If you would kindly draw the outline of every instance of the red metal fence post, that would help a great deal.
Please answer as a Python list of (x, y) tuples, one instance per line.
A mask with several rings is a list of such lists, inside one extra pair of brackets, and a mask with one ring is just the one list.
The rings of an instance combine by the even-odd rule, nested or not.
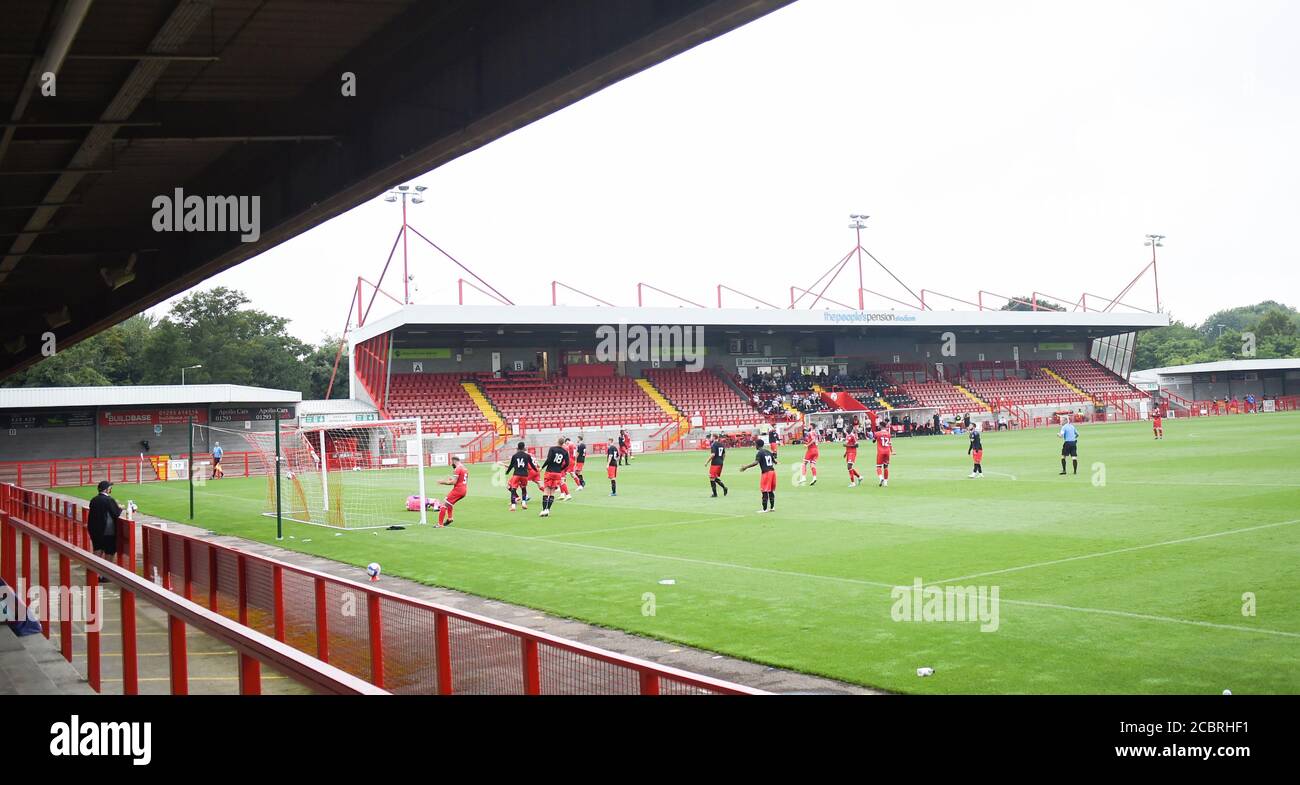
[(123, 694), (128, 695), (138, 695), (138, 670), (135, 601), (134, 593), (123, 588), (120, 593), (120, 629), (122, 645), (122, 666)]
[(186, 637), (186, 625), (180, 618), (168, 615), (168, 627), (171, 695), (188, 695), (188, 679)]
[(72, 629), (70, 607), (70, 560), (66, 554), (60, 553), (59, 560), (59, 584), (58, 588), (60, 631), (60, 643), (61, 653), (67, 661), (71, 662), (73, 653)]
[(453, 691), (453, 686), (449, 634), (449, 621), (447, 615), (443, 613), (435, 612), (434, 616), (435, 628), (435, 656), (439, 695), (450, 695)]
[(329, 662), (327, 595), (326, 594), (326, 584), (323, 576), (318, 576), (315, 581), (315, 598), (317, 649), (317, 658), (324, 662)]
[(49, 561), (48, 546), (42, 541), (38, 546), (38, 578), (41, 588), (43, 606), (40, 611), (45, 618), (42, 627), (43, 636), (48, 640), (51, 634), (50, 625), (53, 620), (50, 609)]
[(103, 609), (98, 597), (99, 583), (98, 573), (88, 567), (86, 571), (86, 587), (88, 595), (83, 607), (88, 611), (85, 621), (87, 660), (87, 679), (90, 686), (96, 693), (101, 692), (100, 632), (98, 630)]
[(537, 641), (529, 638), (524, 638), (522, 642), (524, 691), (526, 695), (540, 695), (540, 671)]
[(381, 610), (380, 605), (380, 598), (378, 594), (371, 592), (367, 595), (371, 664), (371, 681), (375, 686), (383, 688), (385, 676)]

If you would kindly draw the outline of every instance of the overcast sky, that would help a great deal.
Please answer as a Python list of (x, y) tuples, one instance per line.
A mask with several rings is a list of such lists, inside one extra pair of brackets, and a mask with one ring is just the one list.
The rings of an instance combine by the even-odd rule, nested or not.
[[(428, 186), (426, 203), (411, 210), (411, 223), (519, 304), (549, 304), (553, 278), (617, 304), (635, 304), (635, 284), (641, 280), (709, 305), (720, 282), (777, 304), (788, 303), (790, 285), (807, 286), (855, 245), (847, 214), (870, 214), (863, 245), (909, 284), (973, 300), (977, 289), (1022, 296), (1035, 289), (1073, 300), (1083, 291), (1112, 297), (1150, 260), (1145, 233), (1167, 234), (1160, 265), (1161, 302), (1176, 319), (1197, 322), (1216, 310), (1269, 298), (1300, 305), (1300, 254), (1289, 228), (1300, 206), (1300, 2), (1023, 2), (804, 0), (648, 70), (411, 182)], [(400, 208), (377, 199), (200, 285), (242, 288), (259, 308), (292, 318), (291, 331), (307, 341), (341, 330), (357, 274), (375, 280), (400, 225)], [(457, 269), (412, 236), (411, 255), (419, 303), (455, 303)], [(827, 296), (856, 303), (856, 276), (846, 271)], [(908, 295), (873, 266), (869, 287), (904, 300)], [(1152, 309), (1150, 276), (1125, 300)], [(869, 297), (868, 309), (897, 307)], [(561, 304), (591, 304), (570, 293)], [(753, 306), (729, 294), (725, 305)], [(646, 304), (674, 304), (652, 293)]]

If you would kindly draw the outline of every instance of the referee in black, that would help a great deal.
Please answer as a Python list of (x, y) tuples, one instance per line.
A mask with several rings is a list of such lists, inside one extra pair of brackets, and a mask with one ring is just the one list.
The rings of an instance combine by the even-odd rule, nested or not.
[[(94, 554), (115, 562), (117, 551), (117, 541), (116, 522), (122, 513), (122, 509), (111, 495), (113, 483), (106, 480), (98, 484), (98, 495), (89, 502), (87, 526)], [(101, 576), (101, 582), (106, 580)]]

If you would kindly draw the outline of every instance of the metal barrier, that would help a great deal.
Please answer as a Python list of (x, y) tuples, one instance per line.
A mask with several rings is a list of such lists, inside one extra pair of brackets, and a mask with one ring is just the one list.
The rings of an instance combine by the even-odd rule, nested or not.
[[(119, 529), (119, 558), (126, 570), (85, 553), (84, 508), (41, 492), (0, 484), (0, 506), (7, 519), (21, 520), (24, 554), (29, 546), (26, 536), (41, 533), (43, 548), (55, 542), (80, 559), (91, 559), (125, 575), (133, 575), (136, 538), (142, 548), (141, 568), (147, 581), (133, 580), (195, 604), (196, 609), (258, 633), (385, 690), (405, 694), (764, 694), (762, 691), (599, 649), (497, 620), (420, 600), (161, 528), (124, 521)], [(3, 564), (10, 569), (14, 547), (6, 544)], [(14, 526), (5, 525), (4, 536), (12, 539)]]
[[(136, 601), (141, 600), (165, 613), (167, 621), (169, 686), (171, 694), (189, 694), (187, 630), (196, 629), (232, 648), (238, 656), (240, 693), (261, 694), (261, 668), (265, 666), (289, 677), (317, 693), (379, 695), (387, 691), (200, 606), (146, 580), (112, 562), (92, 554), (26, 518), (11, 514), (7, 508), (0, 511), (0, 576), (23, 597), (31, 583), (32, 566), (35, 560), (42, 597), (69, 597), (73, 595), (72, 562), (85, 567), (85, 587), (92, 614), (103, 614), (104, 597), (97, 591), (102, 576), (117, 586), (122, 640), (121, 672), (124, 695), (139, 694), (139, 673)], [(86, 628), (87, 680), (94, 691), (102, 691), (103, 673), (99, 630)], [(59, 648), (65, 660), (73, 661), (74, 604), (63, 600), (58, 604)], [(51, 553), (57, 556), (58, 574), (53, 585), (49, 571)], [(44, 634), (50, 636), (50, 623), (44, 623)]]

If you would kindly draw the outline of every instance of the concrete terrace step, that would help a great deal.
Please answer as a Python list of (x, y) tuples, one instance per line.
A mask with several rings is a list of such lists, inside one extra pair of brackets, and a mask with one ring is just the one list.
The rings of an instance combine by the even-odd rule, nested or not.
[(72, 665), (64, 660), (52, 643), (39, 634), (17, 637), (7, 625), (0, 625), (0, 696), (9, 695), (91, 695), (95, 693)]

